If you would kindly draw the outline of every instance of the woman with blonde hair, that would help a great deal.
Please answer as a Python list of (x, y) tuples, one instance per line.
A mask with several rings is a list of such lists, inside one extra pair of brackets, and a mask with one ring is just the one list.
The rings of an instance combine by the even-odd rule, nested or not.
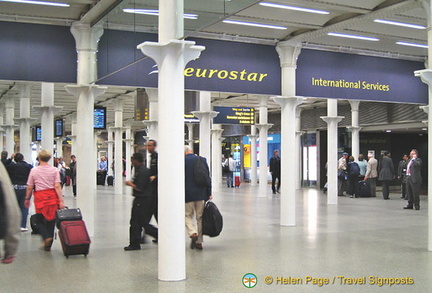
[(31, 170), (27, 183), (25, 204), (27, 208), (30, 206), (30, 199), (33, 191), (34, 197), (34, 201), (37, 217), (36, 224), (42, 235), (44, 250), (46, 251), (50, 251), (52, 245), (55, 225), (55, 220), (56, 210), (64, 208), (61, 186), (60, 176), (57, 168), (56, 168), (47, 164), (51, 157), (51, 153), (46, 150), (42, 150), (38, 155), (38, 157), (40, 164)]

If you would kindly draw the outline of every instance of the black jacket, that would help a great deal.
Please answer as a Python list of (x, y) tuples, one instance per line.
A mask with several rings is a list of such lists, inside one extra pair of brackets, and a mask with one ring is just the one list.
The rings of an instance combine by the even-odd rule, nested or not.
[(23, 161), (21, 162), (17, 162), (19, 163), (12, 162), (7, 166), (7, 170), (9, 174), (12, 184), (17, 185), (26, 185), (29, 174), (33, 166)]

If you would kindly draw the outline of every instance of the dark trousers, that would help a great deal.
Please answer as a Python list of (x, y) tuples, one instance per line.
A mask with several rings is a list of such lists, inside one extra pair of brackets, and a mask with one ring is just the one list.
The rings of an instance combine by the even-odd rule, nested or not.
[(419, 193), (420, 195), (421, 184), (420, 182), (416, 183), (412, 182), (412, 178), (409, 176), (407, 176), (407, 180), (406, 185), (407, 189), (408, 201), (408, 206), (411, 207), (415, 206), (416, 207), (420, 207), (420, 200)]
[(371, 197), (376, 197), (376, 182), (377, 178), (375, 177), (373, 178), (368, 178), (369, 183), (370, 187)]
[(153, 185), (153, 192), (152, 207), (152, 213), (158, 223), (158, 182), (156, 181), (157, 179), (152, 183)]
[(73, 184), (72, 187), (73, 191), (73, 195), (76, 196), (76, 192), (77, 188), (76, 190), (76, 184)]
[(353, 196), (358, 197), (359, 193), (359, 188), (358, 179), (359, 179), (357, 175), (354, 175), (349, 177), (348, 190), (348, 194)]
[(227, 187), (232, 187), (234, 186), (233, 181), (233, 171), (229, 171), (228, 173), (227, 171)]
[(383, 180), (382, 183), (382, 188), (383, 198), (385, 199), (389, 199), (389, 192), (390, 194), (389, 190), (390, 182), (392, 181), (388, 180)]
[[(281, 181), (280, 180), (280, 174), (274, 174), (274, 171), (272, 174), (272, 190), (274, 194), (275, 192), (280, 190)], [(277, 189), (275, 185), (276, 182), (276, 178), (278, 182), (277, 185)]]
[(405, 178), (403, 182), (402, 180), (401, 186), (402, 196), (400, 197), (407, 199), (408, 199), (407, 194), (406, 180)]
[(55, 222), (55, 220), (49, 221), (46, 220), (42, 214), (36, 214), (36, 223), (35, 221), (36, 226), (39, 230), (43, 239), (52, 238), (53, 238), (54, 234)]
[(154, 226), (149, 223), (153, 214), (152, 209), (152, 197), (144, 197), (140, 198), (135, 198), (133, 202), (130, 223), (130, 245), (135, 247), (140, 246), (141, 236), (142, 229), (144, 228), (145, 234), (149, 235), (157, 239), (158, 237), (158, 229)]
[(24, 204), (26, 195), (26, 189), (15, 189), (15, 192), (18, 202), (21, 212), (22, 217), (21, 222), (21, 226), (22, 228), (26, 228), (27, 224), (28, 211), (28, 207), (27, 209)]

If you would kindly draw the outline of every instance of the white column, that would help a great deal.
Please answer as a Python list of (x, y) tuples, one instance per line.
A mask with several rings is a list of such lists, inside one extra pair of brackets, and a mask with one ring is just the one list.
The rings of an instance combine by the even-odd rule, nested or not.
[(295, 154), (297, 149), (294, 143), (296, 139), (296, 107), (301, 104), (303, 100), (302, 98), (290, 97), (275, 97), (274, 99), (281, 107), (281, 188), (280, 224), (283, 226), (296, 226), (296, 175), (297, 169), (293, 168), (291, 160), (287, 160), (286, 156), (290, 157), (290, 154)]
[(337, 116), (337, 99), (327, 99), (327, 103), (328, 111), (326, 117), (321, 117), (328, 125), (327, 161), (327, 181), (328, 185), (327, 198), (327, 204), (338, 204), (338, 182), (337, 173), (338, 155), (337, 151), (338, 143), (338, 123), (345, 117)]
[(158, 120), (159, 115), (158, 96), (159, 92), (158, 89), (154, 89), (149, 88), (145, 89), (149, 99), (149, 120), (142, 122), (148, 127), (148, 131), (147, 136), (151, 139), (158, 141)]
[(352, 147), (351, 154), (357, 162), (360, 151), (360, 137), (359, 132), (360, 134), (361, 127), (359, 127), (359, 109), (360, 101), (350, 100), (349, 101), (349, 102), (351, 106), (352, 120), (352, 126), (347, 128), (352, 132), (352, 140), (351, 145)]
[[(289, 105), (285, 105), (291, 110), (286, 110), (287, 115), (292, 115), (293, 117), (282, 117), (281, 120), (289, 120), (290, 125), (293, 125), (295, 132), (291, 132), (293, 128), (289, 127), (289, 132), (281, 131), (281, 140), (286, 142), (281, 144), (281, 169), (284, 164), (289, 164), (290, 168), (289, 169), (293, 178), (292, 185), (289, 192), (294, 194), (295, 190), (301, 188), (301, 163), (302, 161), (300, 145), (300, 136), (297, 134), (300, 129), (300, 122), (294, 118), (295, 117), (299, 117), (299, 111), (297, 107), (302, 101), (296, 98), (296, 78), (297, 60), (301, 50), (301, 43), (287, 41), (281, 42), (275, 47), (280, 59), (282, 84), (281, 92), (283, 97), (293, 97), (293, 101), (289, 102)], [(287, 145), (291, 143), (294, 142), (293, 152), (288, 152)], [(294, 154), (294, 159), (286, 161), (287, 157), (286, 154)], [(281, 180), (281, 186), (284, 186), (285, 174)], [(287, 102), (282, 102), (281, 106), (282, 109)], [(292, 108), (293, 106), (295, 112), (291, 113)], [(286, 129), (288, 125), (282, 125)], [(285, 111), (282, 110), (282, 116)]]
[[(94, 219), (95, 197), (96, 191), (92, 188), (95, 184), (96, 180), (96, 175), (97, 159), (93, 150), (94, 133), (94, 98), (105, 93), (106, 87), (102, 87), (91, 85), (96, 76), (96, 61), (97, 43), (104, 30), (96, 26), (92, 27), (88, 24), (76, 22), (72, 24), (71, 32), (75, 38), (77, 53), (78, 64), (77, 75), (77, 85), (66, 86), (66, 90), (77, 98), (77, 112), (76, 141), (74, 151), (77, 158), (77, 205), (82, 211), (90, 236), (94, 236)], [(90, 144), (92, 147), (92, 151), (88, 150)]]
[(59, 158), (63, 157), (63, 146), (62, 144), (64, 139), (61, 137), (57, 137), (55, 138), (56, 144), (56, 149), (57, 157)]
[(0, 151), (6, 150), (5, 147), (5, 141), (4, 136), (5, 132), (4, 123), (4, 103), (2, 102), (0, 102)]
[[(41, 115), (41, 145), (42, 149), (47, 150), (54, 154), (54, 150), (53, 146), (54, 142), (54, 117), (56, 113), (60, 112), (63, 107), (57, 106), (54, 105), (54, 83), (41, 83), (41, 106), (34, 106), (33, 108), (38, 111)], [(53, 160), (51, 160), (49, 164), (53, 164)]]
[(14, 131), (17, 127), (18, 126), (14, 124), (14, 118), (15, 102), (14, 97), (10, 96), (8, 96), (3, 98), (5, 102), (5, 122), (3, 125), (4, 130), (5, 128), (6, 138), (6, 151), (8, 152), (8, 156), (11, 156), (14, 152), (15, 141), (14, 140)]
[(213, 128), (211, 131), (212, 147), (211, 145), (212, 157), (211, 171), (212, 185), (212, 192), (220, 192), (220, 186), (222, 182), (222, 162), (221, 158), (222, 154), (221, 138), (223, 130), (219, 124), (213, 124)]
[(251, 125), (251, 135), (247, 135), (250, 139), (250, 150), (251, 154), (250, 158), (251, 162), (250, 161), (251, 170), (250, 177), (251, 183), (250, 181), (251, 186), (257, 186), (257, 142), (256, 127), (255, 125)]
[(77, 122), (77, 113), (72, 113), (74, 114), (70, 114), (69, 117), (71, 121), (71, 135), (67, 136), (71, 139), (71, 154), (75, 155), (76, 134)]
[(193, 140), (194, 126), (196, 124), (192, 123), (186, 123), (186, 124), (188, 131), (188, 137), (187, 141), (189, 146), (193, 151), (194, 148), (194, 138)]
[(114, 136), (114, 194), (119, 195), (123, 194), (123, 178), (122, 174), (123, 166), (122, 160), (123, 158), (122, 153), (123, 155), (123, 130), (124, 132), (123, 123), (123, 98), (118, 98), (114, 100), (115, 122), (115, 126), (110, 129), (114, 131), (115, 138)]
[(126, 174), (126, 180), (131, 180), (131, 160), (130, 160), (132, 153), (132, 147), (134, 140), (131, 136), (131, 125), (126, 125), (125, 132), (125, 140), (124, 138), (125, 146), (125, 152), (126, 168), (125, 166)]
[(20, 104), (20, 118), (14, 120), (20, 124), (20, 151), (23, 155), (25, 160), (29, 163), (32, 163), (32, 159), (31, 154), (32, 154), (31, 143), (31, 128), (30, 126), (32, 121), (37, 119), (30, 119), (30, 91), (31, 89), (29, 84), (19, 84)]
[[(106, 142), (108, 146), (107, 155), (108, 165), (109, 163), (108, 169), (107, 176), (113, 176), (113, 171), (110, 165), (111, 165), (112, 162), (114, 157), (113, 156), (113, 151), (114, 143), (113, 136), (113, 132), (111, 129), (111, 127), (108, 127), (108, 132), (107, 130), (108, 135), (108, 139)], [(127, 156), (126, 159), (128, 159)]]
[(301, 188), (302, 169), (301, 164), (302, 166), (302, 155), (301, 142), (301, 138), (303, 133), (301, 130), (301, 108), (297, 107), (296, 112), (296, 127), (295, 148), (295, 171), (295, 187), (297, 190)]
[(192, 114), (200, 120), (199, 129), (199, 134), (200, 148), (199, 155), (206, 158), (208, 162), (209, 166), (211, 166), (211, 158), (210, 143), (211, 135), (210, 131), (211, 127), (212, 119), (217, 116), (218, 112), (211, 111), (211, 92), (205, 92), (201, 91), (199, 93), (200, 107), (200, 111), (192, 111)]
[(267, 197), (268, 182), (267, 178), (268, 168), (268, 129), (274, 125), (268, 123), (268, 97), (260, 97), (259, 124), (256, 125), (259, 131), (259, 144), (260, 148), (259, 157), (260, 164), (259, 169), (259, 197)]
[[(184, 184), (184, 69), (187, 62), (198, 57), (205, 47), (195, 46), (195, 42), (179, 40), (183, 35), (183, 0), (159, 0), (159, 43), (146, 42), (138, 46), (144, 54), (155, 60), (158, 66), (159, 74), (159, 139), (158, 144), (159, 156), (158, 163), (159, 185), (158, 189), (159, 203), (159, 241), (158, 245), (159, 253), (159, 279), (165, 281), (174, 281), (186, 279), (185, 253)], [(171, 196), (175, 193), (175, 197)]]

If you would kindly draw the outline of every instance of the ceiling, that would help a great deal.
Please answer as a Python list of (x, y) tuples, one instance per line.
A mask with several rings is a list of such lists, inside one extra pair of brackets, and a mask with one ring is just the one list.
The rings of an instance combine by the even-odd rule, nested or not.
[[(374, 22), (375, 18), (427, 26), (427, 12), (422, 6), (423, 1), (415, 0), (402, 1), (398, 0), (324, 0), (268, 0), (267, 2), (321, 10), (329, 12), (328, 14), (319, 14), (275, 8), (259, 5), (265, 1), (243, 0), (184, 0), (184, 12), (199, 15), (196, 20), (184, 19), (185, 37), (197, 37), (274, 45), (282, 41), (301, 43), (304, 48), (310, 48), (411, 60), (425, 61), (428, 49), (398, 45), (399, 41), (421, 44), (427, 44), (427, 30), (409, 28)], [(132, 14), (123, 12), (123, 8), (158, 9), (158, 0), (117, 1), (113, 0), (57, 0), (71, 5), (67, 8), (4, 2), (0, 2), (0, 21), (22, 22), (69, 26), (76, 21), (82, 21), (112, 29), (157, 33), (158, 27), (158, 16)], [(134, 112), (133, 93), (136, 88), (118, 87), (109, 87), (106, 93), (98, 98), (97, 102), (108, 106), (109, 113), (108, 122), (113, 122), (114, 118), (111, 100), (120, 97), (125, 97), (125, 110), (123, 116), (125, 120), (131, 120)], [(259, 107), (257, 96), (225, 93), (211, 93), (214, 104), (220, 106), (246, 106)], [(57, 116), (66, 117), (70, 114), (76, 112), (76, 99), (65, 91), (65, 84), (55, 84), (55, 105), (64, 107)], [(10, 81), (0, 81), (0, 98), (7, 96), (19, 96), (17, 83)], [(286, 29), (272, 29), (224, 23), (223, 19), (282, 26)], [(31, 83), (31, 105), (40, 105), (41, 84)], [(329, 36), (328, 33), (339, 33), (378, 38), (377, 42)], [(302, 107), (320, 104), (326, 105), (319, 101), (311, 101)], [(278, 111), (279, 107), (270, 101), (270, 111)], [(16, 102), (15, 117), (19, 117), (19, 98)], [(31, 116), (37, 118), (38, 114), (32, 110)]]

